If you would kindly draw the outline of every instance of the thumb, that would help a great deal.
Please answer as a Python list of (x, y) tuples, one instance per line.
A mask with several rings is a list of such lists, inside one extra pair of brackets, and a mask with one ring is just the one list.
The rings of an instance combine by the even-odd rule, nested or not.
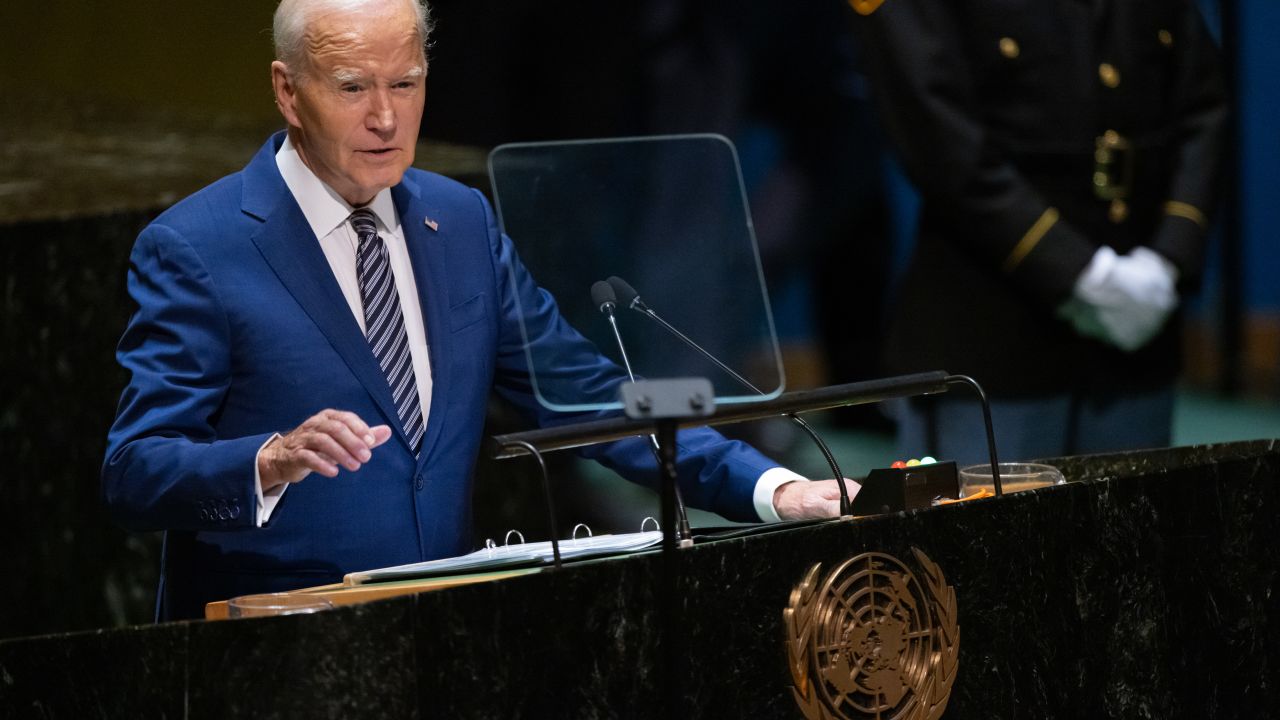
[(374, 441), (369, 447), (377, 447), (386, 442), (392, 436), (392, 429), (386, 424), (375, 426), (370, 428), (370, 433), (374, 436)]

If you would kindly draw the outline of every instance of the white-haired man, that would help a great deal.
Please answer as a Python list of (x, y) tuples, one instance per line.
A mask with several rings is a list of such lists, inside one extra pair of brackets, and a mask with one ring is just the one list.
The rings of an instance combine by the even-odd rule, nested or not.
[[(132, 374), (110, 434), (103, 474), (104, 497), (117, 518), (129, 528), (167, 530), (161, 617), (195, 617), (211, 599), (325, 583), (348, 571), (454, 555), (470, 549), (471, 481), (488, 393), (495, 388), (540, 424), (555, 420), (531, 395), (517, 307), (533, 341), (554, 350), (583, 392), (615, 392), (622, 375), (560, 319), (553, 300), (528, 277), (482, 195), (436, 175), (411, 168), (423, 107), (429, 15), (414, 0), (284, 0), (277, 9), (272, 83), (288, 131), (272, 136), (246, 168), (177, 203), (141, 233), (131, 256), (129, 289), (138, 306), (120, 343), (119, 360)], [(803, 482), (750, 448), (705, 430), (682, 434), (681, 488), (689, 502), (745, 521), (835, 514), (835, 484)], [(632, 477), (653, 476), (647, 445), (638, 438), (596, 449), (592, 454)]]

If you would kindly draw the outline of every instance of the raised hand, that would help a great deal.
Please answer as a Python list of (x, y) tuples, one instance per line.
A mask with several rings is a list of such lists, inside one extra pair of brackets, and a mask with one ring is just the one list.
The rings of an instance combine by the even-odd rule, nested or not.
[(388, 440), (393, 432), (388, 425), (369, 426), (355, 413), (331, 409), (326, 409), (309, 418), (296, 428), (268, 443), (258, 455), (257, 461), (263, 492), (280, 485), (300, 481), (313, 472), (329, 477), (337, 476), (340, 467), (355, 472), (372, 457), (372, 450)]

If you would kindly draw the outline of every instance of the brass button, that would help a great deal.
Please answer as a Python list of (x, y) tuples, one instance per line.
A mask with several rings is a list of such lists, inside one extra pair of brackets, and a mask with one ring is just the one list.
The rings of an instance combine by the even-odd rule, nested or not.
[(1110, 202), (1108, 212), (1108, 216), (1111, 222), (1118, 224), (1123, 222), (1127, 219), (1129, 211), (1127, 204), (1124, 200), (1119, 199), (1115, 199)]
[(999, 51), (1006, 59), (1016, 59), (1020, 54), (1020, 47), (1015, 39), (1008, 37), (1002, 37), (999, 41)]
[(1102, 63), (1098, 69), (1100, 80), (1106, 87), (1115, 89), (1120, 83), (1120, 73), (1114, 66), (1109, 63)]
[(1158, 32), (1158, 38), (1161, 45), (1167, 48), (1171, 48), (1173, 45), (1173, 35), (1166, 29), (1160, 29)]
[(1120, 142), (1120, 135), (1116, 130), (1109, 129), (1104, 132), (1103, 137), (1105, 144), (1109, 146), (1114, 146)]

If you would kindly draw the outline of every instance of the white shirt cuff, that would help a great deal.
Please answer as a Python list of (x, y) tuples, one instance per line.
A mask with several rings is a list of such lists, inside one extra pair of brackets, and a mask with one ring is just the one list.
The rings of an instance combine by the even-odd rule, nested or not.
[(256, 501), (256, 514), (255, 527), (261, 527), (267, 523), (289, 483), (284, 483), (269, 491), (264, 493), (262, 486), (259, 468), (257, 460), (262, 451), (268, 444), (281, 437), (280, 433), (275, 433), (263, 443), (255, 455), (254, 464), (254, 473)]
[(776, 467), (764, 472), (757, 481), (753, 494), (753, 502), (757, 513), (763, 522), (780, 522), (781, 520), (773, 503), (774, 494), (778, 487), (787, 483), (795, 481), (806, 481), (808, 479), (783, 467)]

